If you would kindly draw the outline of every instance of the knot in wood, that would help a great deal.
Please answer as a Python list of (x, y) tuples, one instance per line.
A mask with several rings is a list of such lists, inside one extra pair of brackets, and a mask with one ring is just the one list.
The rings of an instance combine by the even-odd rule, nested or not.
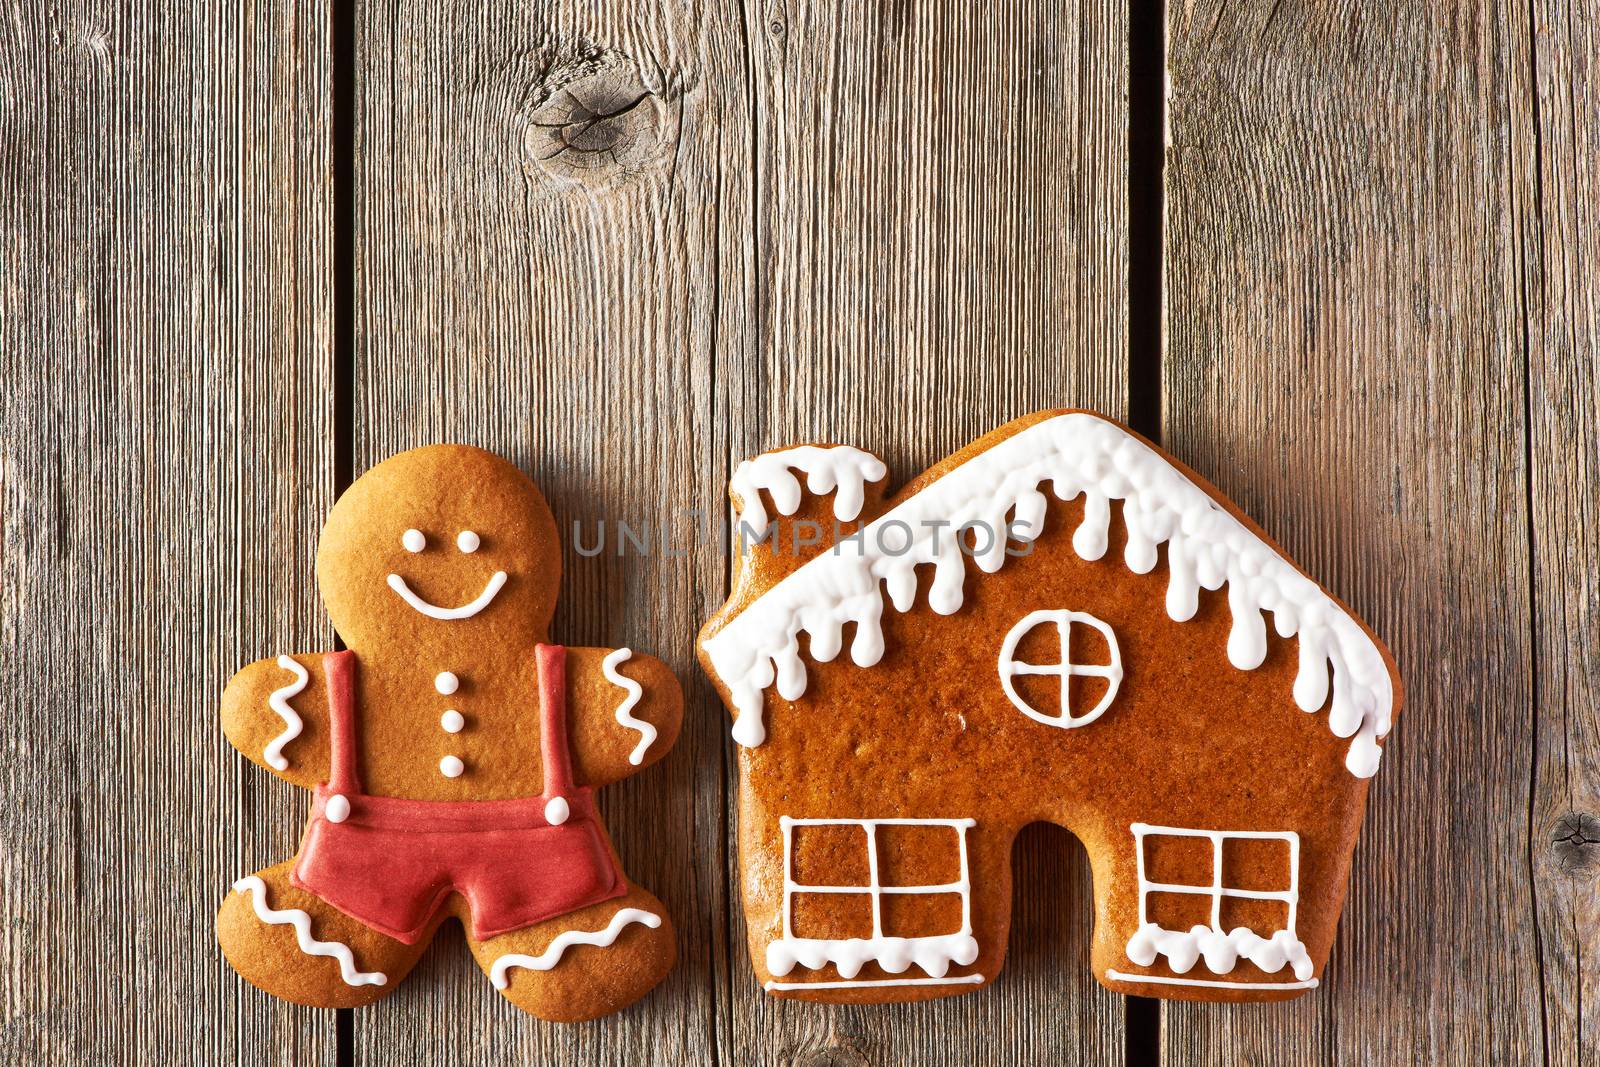
[(1578, 873), (1600, 865), (1600, 818), (1585, 812), (1569, 812), (1558, 819), (1552, 834), (1551, 846), (1561, 870), (1566, 873)]
[(672, 135), (670, 116), (658, 92), (646, 85), (635, 62), (619, 52), (605, 51), (556, 67), (545, 82), (542, 100), (532, 116), (524, 144), (534, 166), (560, 181), (599, 185), (636, 174), (663, 157)]
[(793, 1061), (795, 1067), (868, 1067), (870, 1061), (855, 1044), (844, 1041), (835, 1040), (824, 1047), (810, 1050), (800, 1054)]

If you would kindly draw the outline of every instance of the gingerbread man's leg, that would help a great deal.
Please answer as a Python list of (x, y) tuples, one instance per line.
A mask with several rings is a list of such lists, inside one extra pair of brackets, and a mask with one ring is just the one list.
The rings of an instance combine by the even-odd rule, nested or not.
[(665, 977), (676, 959), (675, 934), (664, 907), (651, 893), (630, 882), (628, 894), (486, 941), (468, 940), (475, 958), (497, 988), (516, 1006), (544, 1020), (566, 1022), (587, 1020), (612, 1013), (641, 998)]
[(409, 946), (360, 924), (315, 896), (290, 884), (290, 873), (295, 861), (290, 860), (238, 880), (224, 901), (215, 920), (220, 944), (231, 965), (252, 984), (275, 996), (314, 1007), (351, 1007), (372, 1003), (395, 989), (426, 948), (428, 938)]

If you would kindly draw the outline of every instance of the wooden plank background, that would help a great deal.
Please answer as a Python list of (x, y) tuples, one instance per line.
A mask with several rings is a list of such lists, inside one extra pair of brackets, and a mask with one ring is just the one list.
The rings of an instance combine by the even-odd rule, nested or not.
[[(1190, 3), (1169, 5), (1164, 243), (1135, 247), (1129, 236), (1129, 13), (1099, 1), (850, 5), (675, 0), (176, 3), (135, 11), (106, 0), (19, 6), (0, 21), (0, 381), (0, 629), (5, 641), (0, 1061), (146, 1062), (189, 1051), (201, 1063), (726, 1063), (1299, 1062), (1585, 1062), (1600, 1045), (1600, 577), (1600, 292), (1600, 19), (1588, 4)], [(1227, 491), (1391, 642), (1410, 700), (1372, 798), (1343, 927), (1324, 989), (1284, 1007), (1130, 1007), (1087, 974), (1088, 876), (1081, 849), (1063, 832), (1035, 827), (1021, 839), (1013, 946), (1002, 981), (984, 994), (907, 1008), (832, 1008), (764, 999), (749, 972), (731, 851), (732, 765), (723, 712), (692, 660), (692, 635), (727, 590), (728, 558), (685, 510), (720, 511), (732, 464), (778, 443), (837, 439), (879, 452), (898, 481), (1015, 414), (1066, 403), (1126, 416), (1158, 384), (1163, 441)], [(341, 1017), (271, 1001), (233, 976), (213, 944), (210, 918), (231, 879), (294, 850), (306, 798), (238, 759), (219, 736), (215, 697), (236, 664), (333, 640), (310, 577), (315, 535), (340, 481), (401, 447), (457, 439), (504, 451), (541, 482), (560, 522), (654, 524), (687, 555), (568, 557), (556, 634), (570, 643), (632, 644), (675, 665), (690, 700), (675, 754), (602, 798), (628, 871), (663, 897), (681, 931), (679, 969), (641, 1005), (601, 1022), (560, 1028), (528, 1020), (495, 996), (448, 932), (393, 998)], [(1130, 349), (1130, 325), (1162, 316), (1160, 364)], [(1135, 268), (1160, 264), (1161, 298)]]
[(0, 293), (0, 414), (5, 755), (0, 875), (5, 921), (0, 1062), (20, 1064), (151, 1062), (334, 1064), (337, 1052), (334, 1016), (251, 995), (221, 957), (210, 926), (226, 886), (263, 856), (292, 854), (304, 816), (304, 797), (248, 767), (218, 739), (216, 696), (235, 666), (271, 648), (324, 646), (333, 637), (310, 580), (315, 535), (332, 500), (327, 195), (328, 42), (315, 13), (270, 3), (241, 16), (229, 6), (155, 5), (138, 14), (95, 0), (9, 7), (0, 23)]
[[(1406, 682), (1407, 704), (1372, 797), (1329, 981), (1317, 996), (1266, 1009), (1168, 1008), (1162, 1052), (1170, 1063), (1428, 1062), (1446, 1050), (1495, 1063), (1580, 1062), (1598, 1046), (1595, 1009), (1580, 1017), (1584, 985), (1594, 993), (1595, 869), (1591, 858), (1564, 871), (1552, 860), (1562, 818), (1595, 810), (1595, 653), (1594, 553), (1595, 469), (1593, 282), (1578, 279), (1595, 268), (1594, 202), (1571, 184), (1594, 188), (1597, 142), (1571, 143), (1595, 121), (1594, 95), (1571, 64), (1574, 43), (1592, 61), (1595, 39), (1570, 39), (1581, 23), (1491, 4), (1425, 6), (1361, 2), (1336, 12), (1313, 5), (1200, 3), (1175, 13), (1168, 32), (1173, 91), (1168, 156), (1166, 442), (1281, 539), (1286, 549), (1386, 636)], [(1554, 137), (1564, 158), (1544, 158), (1544, 137)]]

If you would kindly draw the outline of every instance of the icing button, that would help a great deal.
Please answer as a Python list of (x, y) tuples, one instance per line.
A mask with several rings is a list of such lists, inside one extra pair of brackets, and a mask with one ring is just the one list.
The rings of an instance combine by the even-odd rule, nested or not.
[(441, 717), (440, 724), (442, 729), (447, 733), (454, 734), (461, 732), (465, 724), (464, 717), (459, 711), (452, 709), (446, 711)]
[(465, 766), (462, 760), (455, 756), (451, 755), (440, 760), (439, 767), (441, 774), (448, 778), (456, 778), (464, 774)]
[(570, 808), (568, 802), (562, 797), (558, 796), (550, 799), (544, 807), (544, 814), (547, 821), (550, 825), (557, 826), (566, 822), (570, 815)]
[(336, 794), (327, 800), (324, 813), (328, 821), (336, 824), (344, 822), (349, 816), (351, 809), (350, 801), (343, 794)]
[(449, 671), (444, 671), (437, 674), (434, 682), (436, 691), (443, 695), (452, 695), (459, 689), (460, 680), (455, 674)]

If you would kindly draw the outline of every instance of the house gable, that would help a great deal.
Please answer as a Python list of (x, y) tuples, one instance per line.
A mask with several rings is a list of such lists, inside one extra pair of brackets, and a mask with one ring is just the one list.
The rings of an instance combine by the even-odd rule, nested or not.
[[(784, 700), (799, 700), (809, 684), (799, 645), (804, 634), (812, 660), (827, 664), (842, 652), (845, 626), (855, 625), (849, 656), (856, 667), (871, 668), (884, 657), (884, 608), (906, 613), (920, 600), (918, 566), (933, 567), (924, 602), (938, 615), (953, 615), (965, 601), (969, 553), (980, 575), (1029, 564), (1008, 551), (1043, 534), (1049, 509), (1045, 483), (1059, 500), (1083, 499), (1071, 545), (1081, 560), (1101, 560), (1110, 545), (1112, 501), (1121, 501), (1127, 569), (1142, 576), (1157, 568), (1160, 545), (1167, 546), (1165, 611), (1173, 621), (1189, 621), (1200, 607), (1200, 591), (1225, 589), (1232, 620), (1225, 647), (1230, 664), (1246, 672), (1260, 667), (1268, 652), (1265, 612), (1280, 638), (1298, 638), (1298, 665), (1291, 693), (1300, 709), (1317, 712), (1330, 699), (1328, 727), (1337, 738), (1352, 738), (1344, 764), (1358, 778), (1374, 775), (1394, 712), (1394, 687), (1387, 657), (1364, 627), (1240, 518), (1153, 448), (1122, 427), (1087, 412), (1066, 412), (1023, 421), (1000, 431), (937, 477), (913, 483), (878, 518), (753, 598), (702, 642), (703, 653), (737, 709), (733, 737), (746, 748), (763, 744), (765, 690), (773, 685)], [(828, 472), (844, 469), (871, 480), (882, 471), (851, 455), (821, 458)], [(977, 523), (965, 551), (954, 532)], [(763, 468), (783, 468), (782, 453), (762, 457)], [(741, 496), (756, 497), (754, 479)], [(794, 457), (797, 468), (818, 456)], [(828, 473), (812, 486), (821, 492)], [(790, 502), (774, 498), (781, 512)]]

